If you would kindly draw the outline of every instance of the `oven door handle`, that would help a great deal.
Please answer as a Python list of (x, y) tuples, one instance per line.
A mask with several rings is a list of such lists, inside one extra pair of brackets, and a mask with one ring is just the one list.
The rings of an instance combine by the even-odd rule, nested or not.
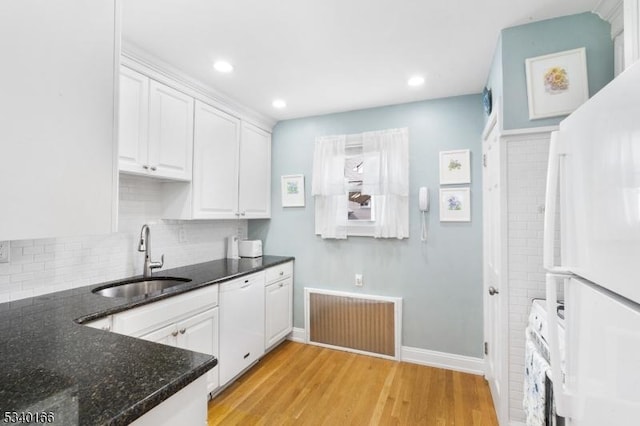
[[(571, 395), (564, 382), (562, 373), (560, 347), (558, 327), (558, 318), (556, 313), (557, 303), (557, 286), (558, 280), (562, 280), (565, 285), (570, 278), (570, 274), (546, 273), (546, 289), (548, 336), (549, 337), (548, 344), (550, 355), (551, 377), (553, 388), (554, 399), (556, 410), (556, 414), (563, 417), (569, 417), (569, 403)], [(565, 339), (567, 334), (565, 332)]]

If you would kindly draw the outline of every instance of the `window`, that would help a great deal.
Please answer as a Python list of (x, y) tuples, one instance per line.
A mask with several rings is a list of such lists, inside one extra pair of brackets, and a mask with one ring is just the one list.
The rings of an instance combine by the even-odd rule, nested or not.
[(374, 200), (372, 196), (363, 193), (364, 159), (362, 144), (354, 144), (345, 148), (345, 162), (344, 173), (347, 189), (347, 229), (346, 234), (353, 236), (373, 236), (375, 223), (375, 210), (373, 207)]
[(408, 215), (408, 130), (405, 128), (371, 132), (355, 135), (345, 135), (325, 136), (316, 138), (314, 152), (312, 191), (315, 202), (315, 232), (323, 238), (343, 239), (350, 235), (357, 236), (372, 236), (378, 238), (408, 238), (409, 228)]

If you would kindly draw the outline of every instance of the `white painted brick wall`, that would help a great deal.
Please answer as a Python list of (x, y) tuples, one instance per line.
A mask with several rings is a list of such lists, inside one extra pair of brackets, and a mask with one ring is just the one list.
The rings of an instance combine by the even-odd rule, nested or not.
[[(152, 252), (153, 260), (160, 260), (161, 253), (165, 255), (165, 269), (222, 258), (226, 255), (225, 245), (227, 236), (236, 234), (245, 239), (247, 235), (247, 220), (211, 221), (191, 221), (161, 220), (161, 198), (162, 184), (154, 180), (140, 177), (121, 175), (119, 191), (119, 232), (108, 235), (11, 241), (10, 263), (0, 264), (0, 303), (106, 281), (124, 278), (142, 273), (143, 255), (136, 250), (141, 226), (146, 222), (151, 228)], [(179, 243), (179, 234), (182, 229), (186, 237), (186, 242)]]
[(543, 208), (545, 200), (546, 173), (547, 169), (549, 143), (548, 138), (533, 137), (526, 140), (508, 141), (507, 146), (508, 228), (509, 326), (509, 416), (511, 422), (524, 422), (522, 406), (523, 392), (525, 332), (532, 298), (544, 298), (545, 292), (544, 270), (542, 266), (543, 228)]

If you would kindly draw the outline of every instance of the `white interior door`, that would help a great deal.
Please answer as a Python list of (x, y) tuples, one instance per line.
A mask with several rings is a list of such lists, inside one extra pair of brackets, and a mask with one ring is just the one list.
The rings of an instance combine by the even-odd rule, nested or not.
[(505, 308), (507, 290), (502, 271), (503, 264), (502, 257), (506, 249), (504, 238), (505, 220), (502, 184), (501, 149), (498, 127), (494, 126), (492, 131), (488, 133), (483, 142), (483, 245), (484, 251), (483, 256), (484, 320), (486, 377), (489, 382), (498, 420), (502, 424), (506, 424), (508, 417), (507, 403), (508, 397), (507, 384), (507, 352), (506, 348), (507, 330)]

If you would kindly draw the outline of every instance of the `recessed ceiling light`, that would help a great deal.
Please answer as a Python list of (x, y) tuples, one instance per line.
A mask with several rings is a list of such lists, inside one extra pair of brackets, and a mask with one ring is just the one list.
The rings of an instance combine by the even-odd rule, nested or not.
[(425, 80), (422, 76), (413, 76), (407, 82), (409, 86), (419, 86), (423, 84), (424, 84)]
[(213, 66), (216, 71), (223, 73), (229, 73), (233, 71), (233, 66), (229, 63), (225, 61), (219, 60), (221, 61), (216, 61)]
[(273, 107), (280, 109), (285, 108), (286, 106), (286, 102), (282, 99), (277, 99), (272, 102)]

